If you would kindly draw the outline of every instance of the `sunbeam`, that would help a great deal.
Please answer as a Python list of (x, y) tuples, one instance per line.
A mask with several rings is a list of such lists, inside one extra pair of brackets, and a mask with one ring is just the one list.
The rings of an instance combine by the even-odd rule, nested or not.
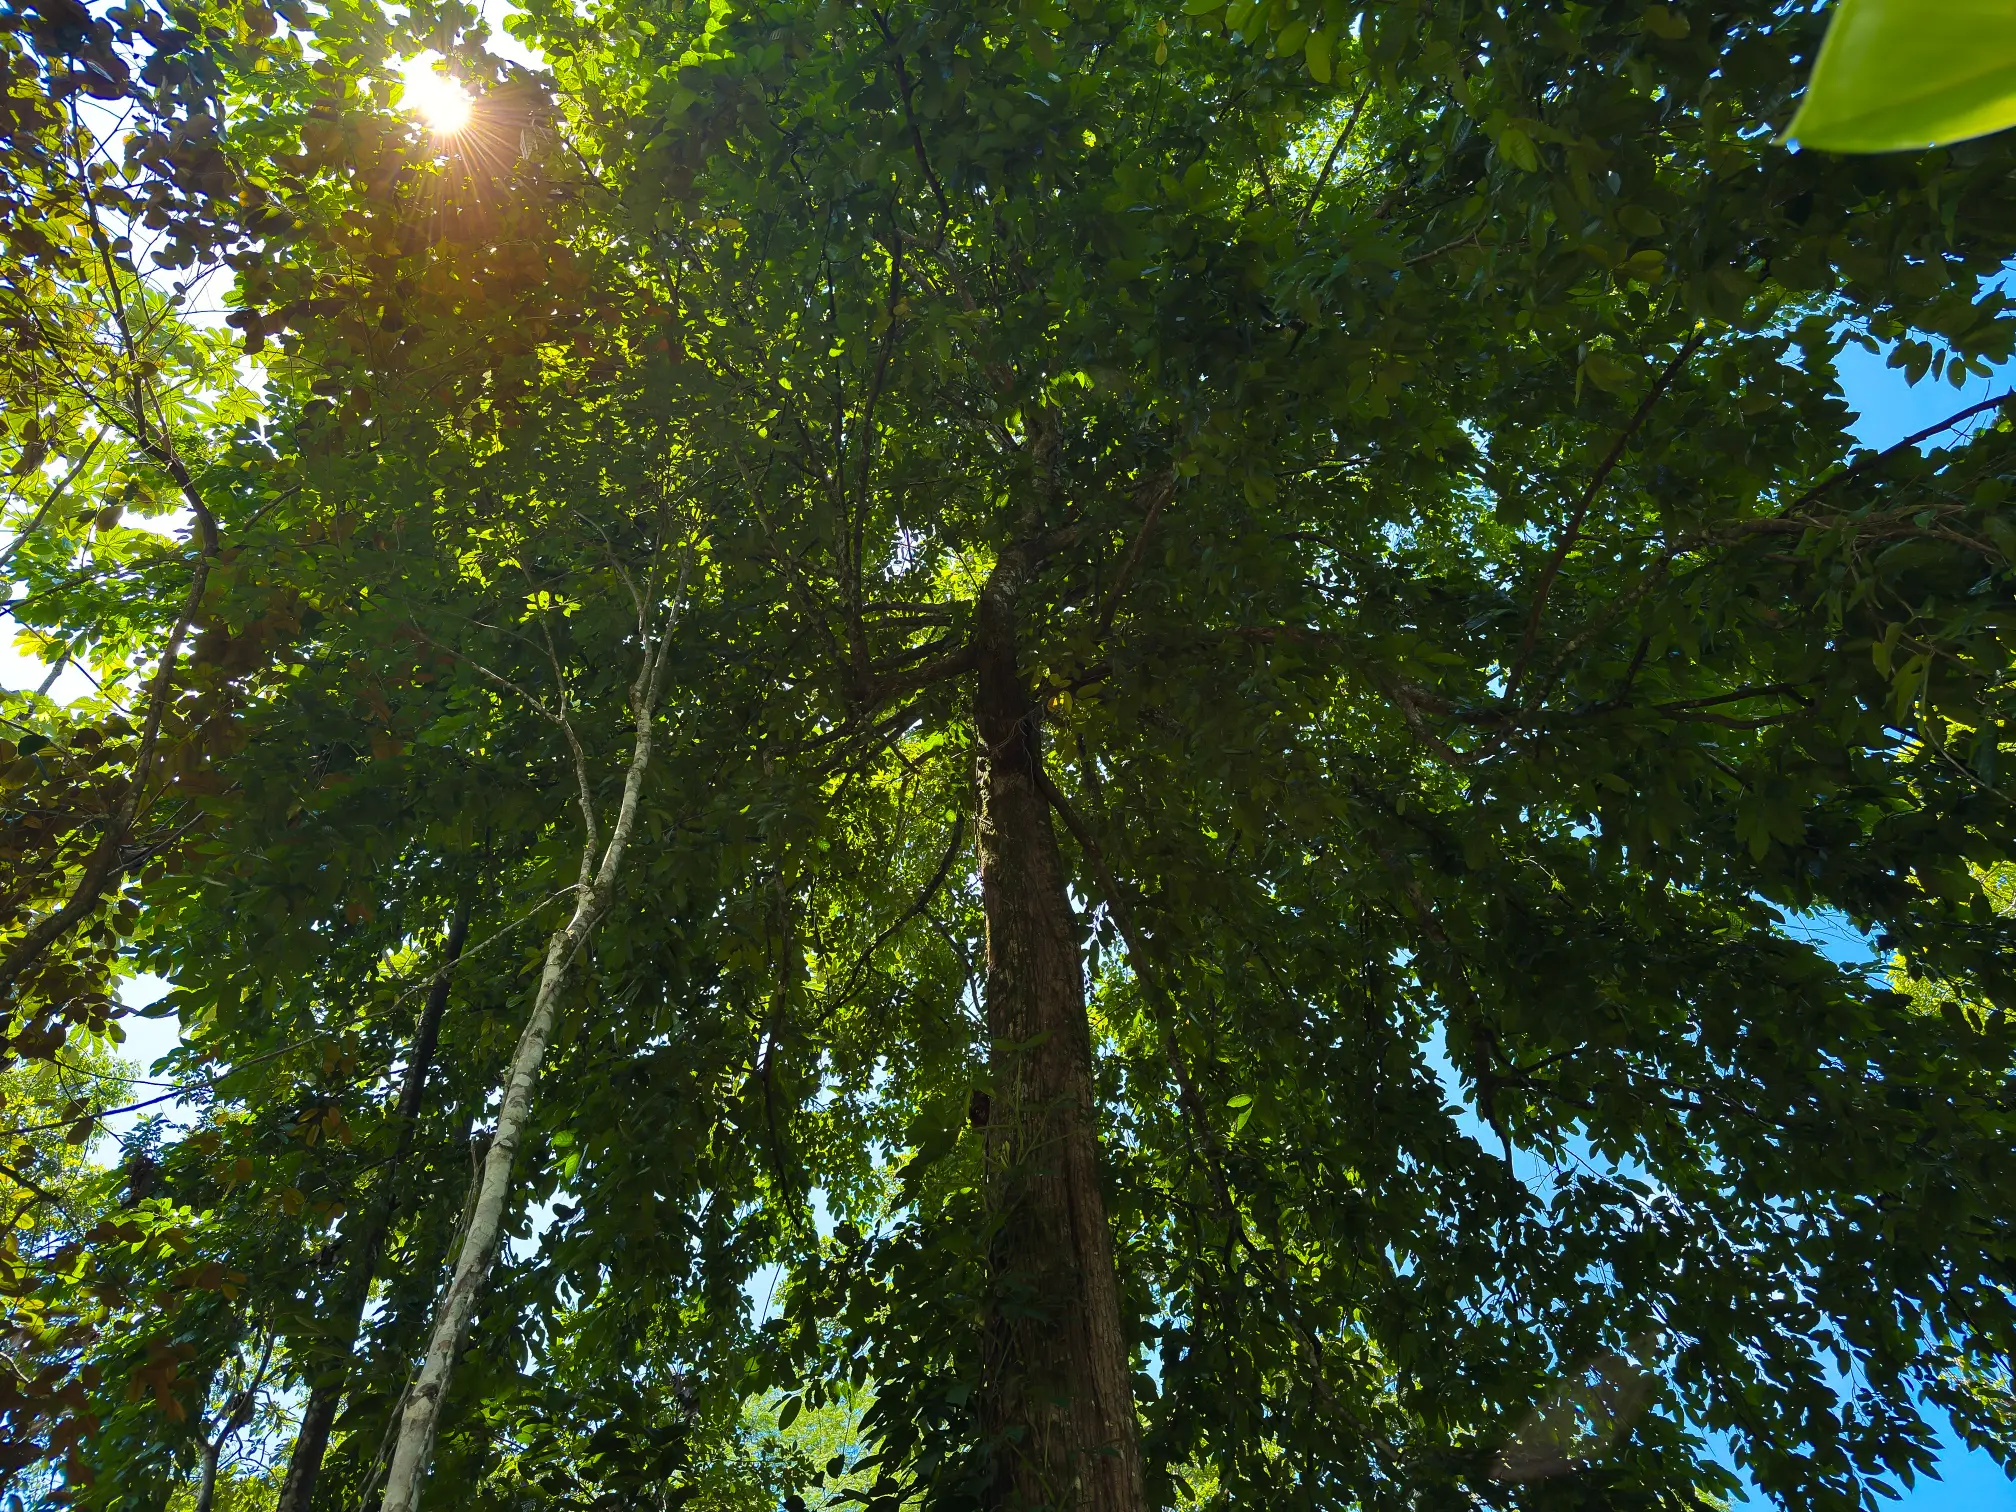
[(471, 122), (473, 103), (470, 95), (458, 81), (437, 70), (438, 54), (424, 53), (404, 61), (399, 70), (403, 85), (403, 101), (429, 128), (438, 137), (452, 137), (466, 129)]

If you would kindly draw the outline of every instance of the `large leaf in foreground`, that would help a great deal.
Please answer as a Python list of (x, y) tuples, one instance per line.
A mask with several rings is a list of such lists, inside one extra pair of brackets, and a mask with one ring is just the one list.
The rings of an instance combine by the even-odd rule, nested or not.
[(1998, 0), (1843, 0), (1820, 52), (1807, 94), (1787, 134), (1804, 146), (1838, 152), (1879, 152), (1925, 148), (1988, 134), (2016, 124), (2016, 9)]

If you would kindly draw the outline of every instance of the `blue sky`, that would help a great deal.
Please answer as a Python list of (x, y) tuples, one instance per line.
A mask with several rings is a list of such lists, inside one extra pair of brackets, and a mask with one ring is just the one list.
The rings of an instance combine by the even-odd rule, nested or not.
[(1900, 371), (1887, 368), (1885, 356), (1870, 353), (1851, 343), (1836, 361), (1848, 402), (1860, 413), (1854, 428), (1857, 438), (1867, 445), (1883, 448), (1934, 424), (1966, 406), (2009, 388), (2016, 376), (2010, 369), (1999, 370), (1992, 378), (1971, 378), (1964, 388), (1956, 391), (1948, 382), (1927, 377), (1914, 387), (1907, 384)]

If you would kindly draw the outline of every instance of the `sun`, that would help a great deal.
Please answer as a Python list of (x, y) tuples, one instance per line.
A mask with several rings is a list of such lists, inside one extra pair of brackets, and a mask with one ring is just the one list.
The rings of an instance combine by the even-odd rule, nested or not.
[(459, 82), (436, 70), (441, 55), (429, 52), (404, 60), (399, 70), (403, 83), (403, 103), (421, 119), (437, 137), (455, 136), (469, 125), (474, 101)]

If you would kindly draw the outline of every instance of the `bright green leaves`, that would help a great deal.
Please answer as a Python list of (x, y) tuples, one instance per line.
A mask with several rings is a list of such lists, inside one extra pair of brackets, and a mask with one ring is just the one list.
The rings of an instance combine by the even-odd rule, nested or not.
[(1305, 44), (1305, 60), (1312, 76), (1320, 83), (1329, 83), (1332, 77), (1333, 65), (1334, 40), (1328, 31), (1319, 31), (1310, 34)]
[(1999, 0), (1840, 0), (1800, 107), (1785, 134), (1806, 147), (1835, 152), (1883, 152), (1914, 149), (1964, 140), (2016, 125), (2016, 12)]
[(1316, 0), (1204, 0), (1186, 0), (1183, 13), (1209, 24), (1214, 20), (1263, 54), (1300, 61), (1318, 84), (1330, 84), (1336, 68), (1337, 50), (1345, 18), (1335, 16)]

